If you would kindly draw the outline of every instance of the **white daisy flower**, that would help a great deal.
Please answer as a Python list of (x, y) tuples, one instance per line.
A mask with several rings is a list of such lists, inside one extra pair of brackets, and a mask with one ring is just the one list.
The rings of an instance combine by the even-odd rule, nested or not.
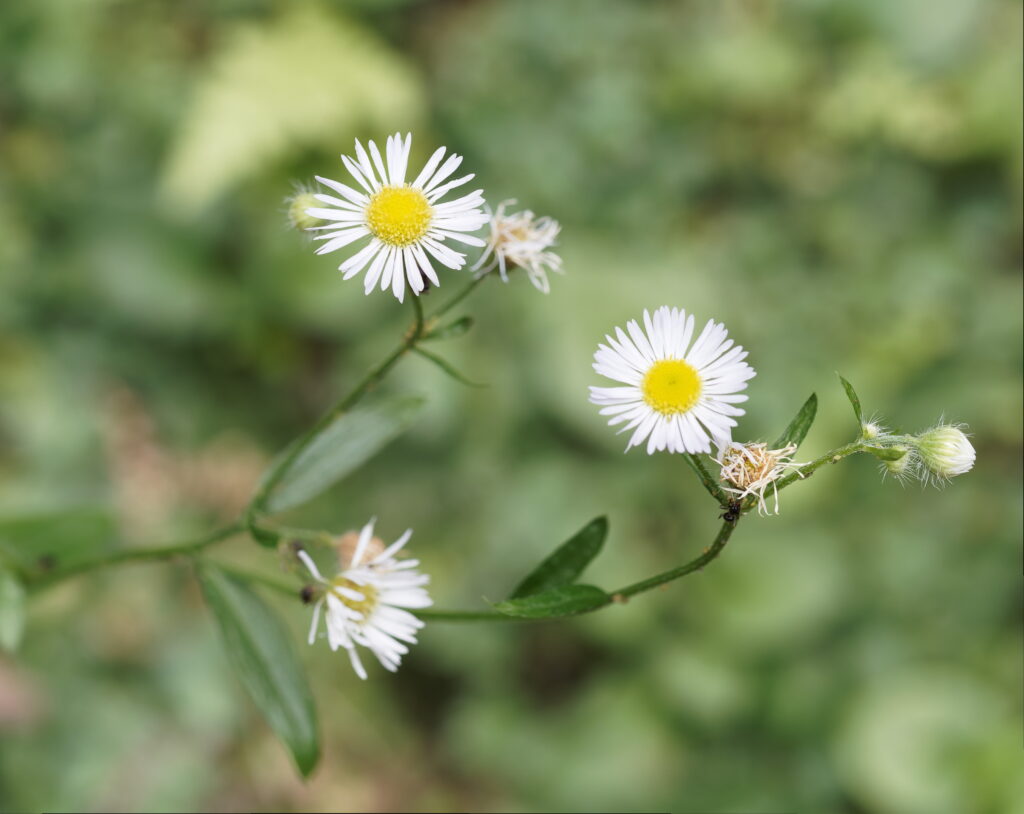
[(439, 281), (430, 258), (455, 271), (465, 265), (465, 256), (444, 244), (448, 238), (472, 246), (484, 246), (484, 240), (467, 234), (479, 230), (489, 218), (482, 210), (484, 200), (479, 189), (450, 201), (438, 203), (445, 194), (471, 180), (473, 173), (447, 181), (461, 163), (463, 157), (452, 154), (442, 163), (446, 148), (438, 148), (412, 183), (405, 182), (412, 134), (403, 139), (397, 134), (388, 137), (384, 158), (373, 141), (368, 144), (369, 152), (356, 140), (355, 146), (356, 159), (341, 155), (343, 163), (360, 188), (355, 188), (317, 175), (318, 181), (342, 197), (317, 194), (315, 199), (333, 208), (311, 208), (305, 211), (308, 216), (332, 222), (314, 229), (325, 232), (315, 239), (328, 241), (317, 250), (317, 254), (329, 253), (369, 236), (369, 242), (339, 266), (346, 280), (358, 274), (369, 265), (364, 281), (367, 295), (379, 282), (381, 290), (390, 288), (399, 301), (403, 300), (407, 281), (415, 295), (424, 290), (427, 280), (438, 286)]
[(403, 655), (409, 651), (404, 643), (416, 643), (416, 631), (423, 627), (423, 622), (406, 610), (429, 607), (432, 601), (424, 587), (430, 578), (417, 572), (418, 560), (398, 560), (393, 557), (409, 540), (413, 530), (407, 530), (398, 540), (373, 557), (366, 556), (373, 540), (373, 519), (361, 531), (349, 564), (330, 580), (323, 578), (312, 558), (300, 549), (297, 554), (315, 580), (326, 587), (323, 596), (315, 603), (309, 637), (310, 645), (316, 641), (322, 607), (327, 606), (324, 614), (327, 639), (332, 651), (341, 647), (347, 650), (355, 672), (364, 680), (368, 677), (356, 649), (356, 644), (370, 649), (383, 666), (390, 671), (396, 671)]
[(484, 253), (473, 267), (478, 277), (498, 269), (503, 281), (508, 282), (507, 272), (509, 265), (523, 268), (534, 286), (544, 293), (549, 293), (548, 271), (562, 273), (561, 258), (547, 249), (553, 246), (560, 231), (560, 223), (548, 217), (537, 218), (532, 211), (526, 210), (506, 216), (505, 207), (516, 203), (516, 200), (508, 200), (501, 203), (490, 218), (491, 233)]
[(606, 335), (607, 345), (601, 344), (595, 354), (593, 367), (597, 373), (620, 382), (625, 386), (590, 388), (590, 402), (602, 405), (601, 414), (613, 416), (609, 422), (612, 426), (626, 422), (620, 432), (633, 431), (626, 450), (647, 440), (647, 453), (666, 449), (670, 452), (710, 453), (712, 437), (720, 447), (731, 442), (731, 429), (737, 422), (731, 417), (745, 414), (743, 410), (732, 405), (746, 400), (748, 396), (739, 394), (756, 372), (743, 361), (748, 354), (729, 339), (723, 325), (710, 319), (693, 345), (694, 317), (683, 310), (662, 306), (651, 317), (645, 309), (643, 317), (645, 330), (641, 330), (635, 320), (627, 323), (628, 333), (616, 327), (616, 339)]

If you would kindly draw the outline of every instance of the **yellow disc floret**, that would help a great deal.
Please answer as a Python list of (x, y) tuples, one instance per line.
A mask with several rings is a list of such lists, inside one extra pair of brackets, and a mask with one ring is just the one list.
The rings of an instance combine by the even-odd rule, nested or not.
[(366, 224), (370, 231), (381, 241), (392, 246), (405, 247), (416, 243), (426, 234), (433, 216), (433, 211), (423, 191), (407, 186), (385, 186), (373, 195), (366, 209)]
[(687, 412), (697, 403), (701, 392), (701, 380), (695, 369), (684, 360), (663, 360), (655, 363), (647, 372), (641, 386), (644, 401), (657, 412), (668, 416)]
[[(374, 586), (367, 584), (360, 585), (340, 575), (331, 581), (331, 591), (347, 607), (361, 614), (363, 618), (359, 620), (360, 624), (368, 619), (377, 604), (378, 592)], [(363, 595), (363, 600), (356, 600), (343, 594), (338, 588), (350, 590)]]

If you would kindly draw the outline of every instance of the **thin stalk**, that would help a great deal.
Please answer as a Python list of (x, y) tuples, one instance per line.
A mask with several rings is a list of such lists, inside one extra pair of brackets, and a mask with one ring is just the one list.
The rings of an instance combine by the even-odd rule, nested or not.
[(442, 622), (485, 621), (513, 622), (518, 621), (532, 621), (529, 619), (502, 614), (495, 611), (470, 611), (435, 609), (415, 610), (416, 615), (426, 620)]
[(684, 576), (701, 569), (718, 557), (733, 533), (737, 522), (724, 522), (712, 544), (697, 557), (682, 565), (610, 593), (614, 597), (628, 598)]
[(203, 550), (236, 534), (242, 530), (241, 524), (237, 522), (196, 539), (164, 546), (132, 548), (116, 551), (103, 558), (86, 562), (36, 578), (30, 585), (31, 590), (41, 590), (72, 577), (111, 566), (132, 563), (147, 562), (194, 556)]
[(779, 479), (775, 484), (776, 489), (780, 490), (799, 480), (805, 479), (827, 463), (835, 463), (850, 455), (860, 452), (865, 449), (863, 440), (860, 439), (835, 449)]
[(292, 599), (300, 598), (301, 586), (289, 585), (279, 581), (275, 578), (225, 565), (221, 563), (211, 563), (221, 570), (245, 581), (261, 585), (283, 595), (287, 596)]
[[(287, 472), (321, 432), (343, 413), (351, 408), (385, 376), (407, 353), (416, 348), (419, 342), (424, 338), (427, 321), (420, 298), (415, 295), (411, 297), (416, 319), (401, 341), (382, 361), (372, 368), (352, 390), (325, 412), (315, 424), (292, 443), (288, 451), (267, 475), (251, 502), (246, 515), (246, 524), (251, 527), (256, 521), (256, 514), (264, 508), (267, 498)], [(431, 324), (471, 293), (483, 278), (476, 278), (430, 316)]]
[(696, 454), (687, 453), (683, 456), (688, 463), (698, 476), (701, 482), (710, 495), (715, 498), (722, 507), (727, 506), (730, 501), (728, 494), (724, 491), (718, 482), (709, 472), (700, 456)]

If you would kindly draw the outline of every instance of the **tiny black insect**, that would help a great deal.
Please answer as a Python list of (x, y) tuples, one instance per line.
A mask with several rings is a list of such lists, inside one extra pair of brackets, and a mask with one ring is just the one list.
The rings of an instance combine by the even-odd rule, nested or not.
[(734, 523), (739, 519), (741, 511), (741, 502), (737, 500), (732, 500), (728, 505), (725, 510), (719, 517), (729, 523)]
[(304, 585), (300, 592), (300, 597), (303, 603), (308, 605), (312, 600), (315, 593), (315, 589), (313, 585)]

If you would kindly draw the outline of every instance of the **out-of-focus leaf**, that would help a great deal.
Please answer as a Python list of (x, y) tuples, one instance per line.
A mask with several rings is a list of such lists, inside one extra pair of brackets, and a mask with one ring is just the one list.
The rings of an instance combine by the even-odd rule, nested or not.
[(291, 752), (300, 771), (307, 777), (319, 760), (319, 735), (313, 700), (302, 665), (298, 658), (289, 632), (280, 619), (247, 584), (211, 565), (203, 565), (199, 572), (200, 581), (208, 604), (218, 624), (229, 658), (245, 688), (273, 730)]
[(494, 604), (494, 609), (503, 614), (523, 618), (554, 618), (580, 614), (611, 602), (610, 596), (598, 587), (590, 585), (564, 585), (557, 588), (523, 597), (510, 599)]
[(511, 600), (539, 593), (574, 582), (580, 575), (589, 563), (601, 550), (608, 531), (608, 522), (606, 517), (598, 517), (586, 525), (571, 538), (560, 546), (525, 577), (510, 595)]
[(424, 338), (426, 340), (440, 340), (456, 338), (465, 334), (472, 328), (474, 321), (472, 317), (468, 316), (464, 316), (436, 329)]
[(814, 421), (817, 409), (817, 399), (816, 394), (812, 393), (782, 434), (776, 441), (774, 445), (775, 449), (782, 448), (789, 444), (794, 444), (798, 447), (802, 443)]
[(9, 652), (14, 652), (20, 643), (25, 621), (25, 590), (18, 578), (9, 571), (0, 567), (0, 649)]
[(341, 415), (324, 429), (304, 452), (294, 462), (268, 497), (265, 508), (272, 512), (278, 512), (295, 507), (317, 496), (337, 481), (358, 467), (410, 426), (414, 417), (424, 403), (424, 398), (407, 396), (377, 400), (362, 404)]
[(99, 559), (116, 548), (117, 530), (110, 513), (100, 508), (84, 507), (37, 514), (0, 517), (0, 550), (10, 563), (26, 574), (39, 574), (55, 572)]
[(358, 131), (373, 130), (385, 135), (419, 120), (424, 95), (414, 71), (399, 55), (372, 33), (323, 6), (294, 4), (277, 20), (258, 24), (244, 23), (230, 34), (196, 89), (194, 100), (186, 111), (160, 184), (163, 200), (181, 211), (194, 214), (228, 188), (296, 148), (325, 147), (333, 152), (351, 148), (350, 137)]
[(858, 396), (852, 385), (843, 377), (839, 375), (840, 380), (842, 384), (853, 409), (859, 425), (863, 425), (863, 421), (861, 404)]

